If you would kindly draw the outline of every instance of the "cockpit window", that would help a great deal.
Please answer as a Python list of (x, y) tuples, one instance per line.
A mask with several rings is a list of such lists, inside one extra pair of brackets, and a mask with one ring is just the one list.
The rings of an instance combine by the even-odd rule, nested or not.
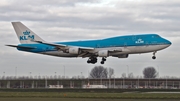
[(159, 38), (158, 34), (157, 36), (156, 34), (155, 38)]
[(159, 38), (161, 36), (157, 35), (153, 35), (152, 38)]

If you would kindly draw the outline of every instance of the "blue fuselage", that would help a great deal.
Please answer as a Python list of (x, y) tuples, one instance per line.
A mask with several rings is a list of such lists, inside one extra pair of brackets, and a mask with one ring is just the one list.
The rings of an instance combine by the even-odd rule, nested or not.
[[(149, 46), (166, 45), (170, 45), (171, 43), (171, 42), (163, 38), (156, 34), (145, 34), (141, 35), (136, 35), (120, 36), (103, 39), (95, 40), (80, 41), (62, 42), (53, 42), (56, 44), (61, 44), (69, 46), (85, 47), (94, 48), (101, 48), (118, 47), (131, 47), (136, 46), (134, 47), (143, 46)], [(38, 53), (52, 51), (57, 51), (56, 47), (50, 45), (40, 44), (42, 43), (38, 43), (34, 44), (19, 44), (19, 46), (24, 46), (35, 47), (35, 49), (28, 50), (24, 49), (18, 48), (18, 50), (31, 52)]]

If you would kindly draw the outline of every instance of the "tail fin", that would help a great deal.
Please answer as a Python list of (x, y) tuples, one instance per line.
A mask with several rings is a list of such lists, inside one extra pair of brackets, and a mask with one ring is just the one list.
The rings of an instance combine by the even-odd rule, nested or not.
[(12, 22), (12, 24), (17, 35), (18, 39), (19, 39), (20, 43), (24, 44), (37, 43), (34, 41), (37, 41), (46, 42), (42, 39), (32, 31), (23, 24), (20, 22)]

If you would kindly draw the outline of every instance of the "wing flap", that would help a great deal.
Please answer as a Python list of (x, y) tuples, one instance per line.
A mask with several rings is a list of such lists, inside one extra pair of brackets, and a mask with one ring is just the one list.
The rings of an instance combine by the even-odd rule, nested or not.
[(63, 45), (65, 44), (60, 44), (48, 43), (39, 41), (35, 41), (35, 42), (43, 44), (52, 46), (56, 47), (56, 48), (61, 50), (66, 49), (69, 47), (80, 47), (78, 48), (82, 51), (90, 51), (94, 50), (94, 48), (86, 47), (73, 46)]
[(61, 48), (68, 46), (66, 45), (60, 44), (48, 43), (40, 41), (33, 41), (35, 42), (47, 45), (58, 47), (62, 47)]

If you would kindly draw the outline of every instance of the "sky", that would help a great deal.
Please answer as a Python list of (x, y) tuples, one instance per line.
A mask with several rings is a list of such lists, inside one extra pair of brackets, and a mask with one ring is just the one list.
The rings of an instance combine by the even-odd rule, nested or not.
[[(180, 0), (106, 0), (37, 0), (1, 0), (0, 3), (0, 77), (4, 75), (7, 76), (14, 76), (45, 75), (49, 76), (54, 75), (58, 75), (63, 76), (64, 74), (69, 77), (81, 75), (87, 77), (92, 68), (96, 66), (103, 66), (107, 68), (113, 68), (115, 72), (115, 77), (121, 77), (123, 73), (133, 73), (134, 76), (143, 76), (142, 70), (147, 67), (154, 67), (159, 73), (159, 77), (170, 76), (180, 77), (180, 57), (179, 53), (180, 47), (179, 43), (180, 37), (180, 19)], [(18, 45), (19, 41), (11, 24), (14, 21), (20, 21), (32, 30), (42, 38), (48, 42), (65, 41), (80, 40), (99, 39), (116, 36), (150, 33), (156, 33), (172, 42), (172, 45), (166, 49), (156, 52), (157, 59), (152, 61), (152, 53), (131, 55), (125, 59), (121, 59), (112, 57), (108, 57), (106, 63), (103, 65), (100, 64), (100, 57), (97, 64), (87, 64), (87, 58), (65, 58), (42, 55), (18, 51), (14, 48), (4, 46), (7, 44), (11, 44)]]

